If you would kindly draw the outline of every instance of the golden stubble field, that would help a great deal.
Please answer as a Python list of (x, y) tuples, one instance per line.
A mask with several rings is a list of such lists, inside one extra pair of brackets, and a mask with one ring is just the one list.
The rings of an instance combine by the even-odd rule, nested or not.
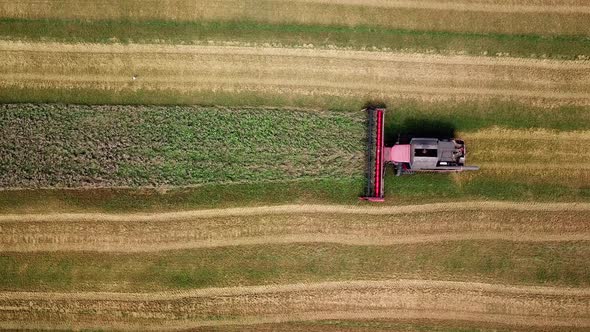
[[(477, 197), (470, 201), (388, 207), (312, 205), (265, 206), (163, 213), (76, 213), (0, 214), (0, 264), (5, 282), (0, 290), (0, 329), (93, 329), (140, 330), (185, 329), (272, 326), (282, 323), (313, 321), (411, 321), (420, 324), (454, 321), (479, 326), (568, 331), (590, 329), (590, 297), (587, 262), (590, 224), (588, 203), (527, 203), (484, 201)], [(501, 100), (549, 108), (564, 106), (590, 106), (590, 62), (467, 56), (421, 54), (320, 49), (309, 44), (304, 48), (251, 47), (228, 40), (224, 43), (188, 46), (172, 45), (68, 44), (37, 42), (0, 41), (0, 88), (9, 91), (100, 91), (110, 94), (139, 91), (182, 95), (227, 93), (284, 96), (291, 98), (325, 96), (354, 99), (414, 99), (423, 102)], [(0, 0), (0, 18), (25, 20), (242, 21), (277, 24), (364, 26), (474, 34), (532, 34), (546, 36), (589, 35), (590, 4), (583, 0), (303, 0), (289, 1), (267, 0), (85, 0)], [(590, 186), (590, 132), (491, 128), (458, 133), (469, 145), (469, 163), (482, 166), (481, 171), (452, 178), (458, 182), (478, 177), (580, 188)], [(379, 260), (363, 266), (358, 261), (396, 258), (402, 261), (405, 253), (418, 267), (410, 271), (391, 263), (379, 271)], [(325, 260), (330, 269), (342, 268), (343, 274), (331, 274), (312, 262), (323, 254), (344, 257), (343, 262)], [(193, 280), (194, 275), (173, 275), (178, 271), (189, 271), (193, 265), (221, 280)], [(374, 270), (346, 270), (354, 264)], [(426, 257), (434, 251), (441, 262)], [(241, 261), (240, 251), (251, 260)]]
[(180, 94), (209, 93), (253, 93), (263, 95), (280, 95), (288, 97), (321, 96), (364, 98), (415, 98), (427, 101), (501, 99), (525, 102), (546, 107), (565, 105), (590, 105), (590, 62), (501, 58), (492, 58), (336, 50), (202, 46), (129, 45), (75, 44), (0, 42), (0, 87), (32, 90), (41, 89), (76, 89), (113, 92), (124, 91), (166, 91)]
[[(329, 94), (340, 97), (363, 97), (369, 95), (437, 100), (476, 100), (500, 98), (543, 106), (588, 105), (590, 100), (590, 66), (588, 62), (410, 54), (337, 50), (194, 46), (130, 45), (81, 45), (0, 42), (0, 86), (29, 89), (48, 88), (102, 89), (114, 92), (124, 89), (169, 90), (185, 93), (197, 91), (251, 91), (262, 94), (283, 93), (294, 95)], [(208, 287), (190, 290), (133, 292), (133, 285), (123, 281), (108, 286), (123, 292), (113, 293), (88, 290), (81, 284), (71, 286), (68, 292), (46, 290), (29, 285), (26, 291), (14, 288), (0, 292), (1, 328), (97, 328), (128, 329), (197, 328), (213, 326), (272, 324), (295, 321), (337, 320), (460, 321), (475, 324), (504, 324), (528, 328), (590, 328), (589, 296), (587, 288), (559, 284), (544, 286), (529, 282), (513, 285), (507, 279), (434, 273), (408, 274), (398, 271), (407, 281), (386, 273), (377, 280), (311, 281), (300, 284), (282, 280), (271, 285), (240, 286), (240, 281), (222, 288)], [(416, 245), (419, 251), (434, 246), (477, 241), (501, 246), (511, 243), (571, 250), (570, 256), (584, 251), (590, 238), (587, 215), (590, 208), (584, 203), (455, 202), (451, 203), (383, 208), (302, 205), (148, 214), (66, 214), (4, 215), (0, 217), (0, 250), (10, 259), (20, 259), (21, 255), (42, 254), (66, 257), (96, 253), (110, 255), (141, 254), (136, 263), (140, 266), (153, 255), (188, 250), (250, 248), (299, 244), (313, 246), (332, 244), (354, 247), (385, 247)], [(456, 181), (475, 175), (578, 187), (590, 182), (589, 156), (585, 151), (590, 135), (585, 131), (561, 131), (490, 128), (458, 134), (470, 144), (470, 163), (481, 165), (483, 170)], [(567, 268), (583, 274), (583, 266), (571, 261)], [(25, 263), (12, 272), (31, 270)], [(569, 161), (565, 164), (554, 163), (555, 158)], [(72, 276), (84, 273), (74, 268)], [(556, 149), (557, 142), (568, 149)]]
[(542, 129), (522, 130), (506, 129), (495, 127), (472, 132), (461, 133), (457, 134), (470, 143), (469, 150), (469, 162), (482, 167), (479, 172), (466, 174), (468, 177), (485, 176), (504, 179), (508, 181), (527, 178), (536, 183), (552, 183), (573, 186), (590, 186), (590, 155), (585, 147), (590, 143), (590, 132), (582, 131), (560, 132)]
[(590, 298), (588, 291), (549, 287), (506, 286), (476, 283), (421, 280), (397, 280), (393, 281), (364, 281), (243, 287), (147, 294), (135, 293), (28, 293), (24, 294), (0, 293), (0, 305), (5, 308), (0, 326), (4, 328), (59, 328), (70, 327), (76, 329), (91, 328), (97, 325), (114, 329), (185, 329), (209, 326), (273, 323), (330, 319), (383, 319), (456, 320), (550, 328), (581, 328), (590, 326), (590, 313), (588, 309)]
[[(50, 291), (0, 291), (0, 328), (50, 328), (175, 329), (338, 319), (369, 320), (460, 321), (478, 324), (503, 324), (533, 328), (590, 328), (590, 295), (587, 288), (523, 285), (470, 281), (442, 281), (438, 275), (421, 274), (419, 279), (388, 278), (381, 276), (376, 280), (343, 280), (296, 283), (281, 282), (256, 286), (213, 287), (188, 290), (134, 292), (76, 291), (77, 286), (70, 292)], [(556, 203), (458, 202), (394, 207), (360, 207), (305, 205), (205, 210), (154, 214), (64, 214), (4, 215), (0, 217), (0, 241), (2, 251), (14, 255), (30, 252), (56, 252), (63, 256), (75, 253), (108, 252), (115, 254), (142, 252), (143, 257), (169, 250), (206, 248), (222, 246), (243, 246), (308, 242), (312, 245), (326, 243), (372, 246), (411, 244), (431, 245), (456, 241), (503, 241), (519, 243), (546, 243), (581, 248), (590, 238), (587, 203)], [(133, 284), (120, 284), (117, 289), (133, 289)]]
[(72, 251), (119, 252), (156, 252), (164, 250), (289, 243), (335, 243), (353, 245), (386, 245), (475, 240), (502, 240), (520, 242), (545, 242), (590, 241), (590, 221), (586, 216), (590, 208), (590, 204), (580, 203), (528, 204), (490, 201), (486, 202), (456, 202), (388, 207), (354, 207), (323, 205), (300, 205), (202, 210), (171, 213), (147, 214), (109, 214), (91, 213), (11, 215), (0, 215), (0, 250), (15, 252)]

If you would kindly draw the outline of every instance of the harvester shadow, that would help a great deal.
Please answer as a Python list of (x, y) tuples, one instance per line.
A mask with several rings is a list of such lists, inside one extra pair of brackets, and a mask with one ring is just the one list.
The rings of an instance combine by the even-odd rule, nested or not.
[(411, 139), (419, 137), (424, 138), (434, 138), (443, 139), (454, 138), (455, 136), (456, 129), (454, 124), (450, 122), (441, 120), (435, 120), (427, 118), (420, 118), (414, 117), (412, 118), (407, 118), (400, 123), (392, 122), (388, 123), (385, 128), (385, 136), (384, 140), (386, 146), (391, 146), (399, 142), (399, 144), (408, 144)]

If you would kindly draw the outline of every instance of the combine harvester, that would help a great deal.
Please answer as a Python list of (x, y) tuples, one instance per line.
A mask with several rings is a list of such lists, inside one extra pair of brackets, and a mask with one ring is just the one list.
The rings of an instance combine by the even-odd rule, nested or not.
[(416, 172), (458, 172), (468, 170), (478, 170), (479, 166), (464, 166), (466, 158), (466, 152), (465, 141), (458, 139), (412, 138), (409, 144), (401, 144), (397, 143), (392, 147), (384, 147), (384, 122), (385, 108), (376, 108), (374, 109), (366, 109), (368, 116), (367, 159), (368, 163), (367, 186), (365, 195), (360, 199), (376, 202), (384, 202), (384, 183), (385, 167), (388, 163), (394, 165), (398, 176), (405, 174), (412, 174)]

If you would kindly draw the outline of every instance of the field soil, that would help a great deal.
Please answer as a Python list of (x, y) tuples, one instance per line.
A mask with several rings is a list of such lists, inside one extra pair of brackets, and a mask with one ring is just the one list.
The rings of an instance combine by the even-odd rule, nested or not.
[(479, 100), (492, 99), (517, 101), (545, 107), (568, 105), (590, 105), (590, 63), (586, 61), (570, 61), (474, 57), (336, 50), (199, 46), (136, 45), (74, 45), (51, 43), (0, 42), (0, 74), (0, 87), (7, 89), (22, 89), (50, 94), (54, 91), (101, 91), (116, 94), (124, 92), (165, 92), (182, 96), (194, 94), (245, 93), (264, 95), (280, 95), (284, 98), (319, 98), (323, 97), (397, 99), (415, 98), (430, 101), (453, 100)]

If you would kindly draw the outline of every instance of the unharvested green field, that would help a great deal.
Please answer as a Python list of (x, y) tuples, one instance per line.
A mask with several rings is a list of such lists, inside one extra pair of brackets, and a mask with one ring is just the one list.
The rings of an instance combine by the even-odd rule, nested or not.
[(590, 57), (590, 40), (585, 36), (556, 36), (503, 34), (497, 33), (483, 34), (463, 32), (421, 31), (390, 29), (381, 27), (361, 26), (354, 27), (344, 26), (277, 24), (260, 23), (248, 21), (216, 22), (132, 21), (105, 21), (0, 19), (0, 38), (5, 40), (24, 41), (52, 41), (66, 43), (123, 43), (210, 44), (271, 45), (284, 47), (343, 48), (349, 49), (451, 54), (457, 53), (471, 55), (563, 59), (575, 60)]
[(365, 280), (410, 279), (427, 275), (430, 279), (493, 282), (509, 284), (538, 284), (586, 287), (590, 286), (590, 269), (586, 263), (590, 248), (584, 242), (552, 243), (517, 243), (501, 241), (464, 241), (448, 243), (386, 246), (347, 246), (331, 244), (315, 244), (263, 245), (175, 251), (167, 251), (149, 254), (61, 253), (16, 253), (4, 252), (0, 257), (0, 290), (38, 291), (92, 291), (147, 292), (165, 290), (254, 285), (342, 280)]
[(208, 183), (249, 182), (330, 177), (335, 178), (362, 176), (364, 127), (364, 119), (361, 114), (290, 111), (275, 109), (234, 109), (191, 107), (95, 107), (48, 105), (5, 105), (0, 107), (0, 153), (3, 157), (0, 163), (0, 186), (5, 188), (16, 187), (142, 186), (159, 185), (191, 185)]

